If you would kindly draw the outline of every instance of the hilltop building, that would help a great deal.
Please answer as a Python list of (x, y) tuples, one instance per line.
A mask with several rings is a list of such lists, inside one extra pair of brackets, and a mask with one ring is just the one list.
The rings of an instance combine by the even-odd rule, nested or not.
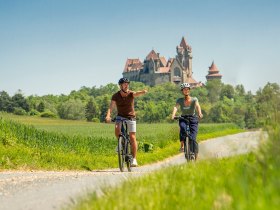
[(172, 82), (176, 84), (185, 82), (189, 83), (193, 87), (198, 87), (204, 85), (200, 82), (198, 82), (193, 78), (192, 63), (192, 49), (190, 45), (186, 41), (183, 36), (179, 46), (176, 47), (177, 54), (175, 58), (171, 58), (167, 60), (162, 56), (158, 53), (153, 50), (148, 54), (143, 62), (139, 59), (127, 59), (123, 73), (123, 77), (129, 78), (132, 81), (137, 81), (142, 82), (147, 85), (154, 86), (163, 83), (168, 82)]
[(222, 76), (223, 75), (219, 74), (219, 71), (217, 67), (214, 62), (214, 60), (209, 68), (208, 75), (206, 77), (207, 81), (215, 79), (217, 79), (221, 80)]

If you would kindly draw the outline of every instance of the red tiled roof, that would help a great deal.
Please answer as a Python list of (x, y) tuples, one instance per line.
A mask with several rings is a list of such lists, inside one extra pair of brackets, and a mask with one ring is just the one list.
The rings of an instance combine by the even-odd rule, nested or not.
[(158, 54), (153, 50), (147, 55), (146, 60), (155, 59), (153, 60), (158, 59), (159, 59)]
[(160, 67), (159, 70), (160, 73), (166, 73), (170, 72), (170, 67)]
[(165, 68), (166, 64), (167, 66), (167, 62), (165, 58), (166, 57), (160, 57), (161, 62)]
[(186, 82), (190, 84), (193, 84), (198, 82), (191, 77), (186, 79), (188, 80)]
[(127, 59), (124, 70), (124, 72), (127, 72), (135, 70), (140, 70), (140, 69), (142, 66), (142, 64), (140, 60), (138, 59)]
[(218, 68), (217, 67), (214, 62), (214, 60), (209, 68), (209, 73), (210, 71), (213, 72), (214, 71), (215, 72), (219, 72)]

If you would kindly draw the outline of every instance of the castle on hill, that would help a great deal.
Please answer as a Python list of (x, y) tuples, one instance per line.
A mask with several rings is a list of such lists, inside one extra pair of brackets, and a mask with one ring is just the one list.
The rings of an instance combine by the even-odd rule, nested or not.
[[(192, 61), (192, 50), (191, 46), (187, 42), (183, 36), (179, 46), (176, 47), (177, 54), (175, 58), (171, 58), (166, 60), (164, 56), (161, 56), (153, 50), (147, 55), (143, 62), (139, 59), (127, 59), (123, 73), (123, 77), (130, 79), (132, 81), (136, 81), (141, 82), (147, 85), (154, 86), (163, 83), (167, 82), (171, 82), (176, 84), (181, 83), (189, 83), (193, 87), (199, 87), (203, 85), (203, 82), (198, 82), (193, 78)], [(213, 79), (221, 79), (222, 77), (217, 67), (213, 61), (211, 66), (209, 68), (208, 74), (206, 77), (207, 81)]]

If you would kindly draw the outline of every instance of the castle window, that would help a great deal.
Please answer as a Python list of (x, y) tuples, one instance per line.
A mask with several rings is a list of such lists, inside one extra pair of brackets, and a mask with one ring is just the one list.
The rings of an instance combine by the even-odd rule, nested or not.
[(174, 76), (181, 77), (181, 72), (179, 68), (177, 66), (174, 70)]

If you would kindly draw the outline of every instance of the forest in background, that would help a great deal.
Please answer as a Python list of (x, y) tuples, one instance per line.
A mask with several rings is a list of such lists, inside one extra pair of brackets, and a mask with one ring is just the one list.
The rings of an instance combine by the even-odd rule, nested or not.
[[(280, 116), (279, 112), (280, 108), (280, 88), (278, 83), (268, 83), (254, 94), (250, 91), (246, 91), (243, 85), (231, 86), (233, 85), (223, 83), (219, 80), (211, 80), (206, 83), (204, 87), (196, 88), (191, 90), (191, 96), (198, 98), (204, 116), (201, 122), (208, 123), (225, 123), (232, 122), (243, 128), (255, 128), (264, 126), (268, 122), (275, 122), (279, 121)], [(18, 115), (25, 115), (76, 120), (85, 120), (89, 122), (103, 122), (110, 103), (111, 96), (120, 89), (117, 84), (110, 83), (104, 86), (82, 87), (78, 90), (73, 90), (70, 94), (35, 96), (37, 95), (25, 96), (20, 90), (11, 97), (6, 91), (0, 91), (0, 111), (11, 113)], [(135, 99), (135, 107), (138, 122), (154, 123), (161, 122), (170, 122), (171, 113), (177, 98), (182, 97), (181, 91), (177, 85), (170, 83), (166, 83), (153, 87), (147, 86), (139, 82), (130, 82), (130, 89), (134, 91), (147, 89), (149, 93)]]

